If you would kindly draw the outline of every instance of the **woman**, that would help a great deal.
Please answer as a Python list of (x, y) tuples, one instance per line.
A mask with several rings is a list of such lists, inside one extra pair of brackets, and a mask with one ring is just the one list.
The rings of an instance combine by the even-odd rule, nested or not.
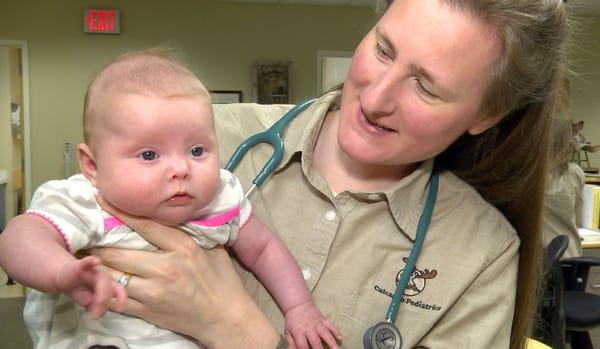
[[(300, 115), (287, 131), (285, 160), (265, 186), (252, 199), (256, 214), (279, 234), (299, 261), (317, 306), (343, 330), (342, 348), (360, 348), (366, 328), (383, 319), (396, 283), (413, 243), (432, 171), (438, 171), (440, 178), (439, 192), (423, 248), (402, 301), (396, 322), (403, 336), (403, 347), (494, 348), (521, 347), (530, 325), (536, 297), (544, 175), (546, 169), (550, 114), (554, 107), (557, 83), (563, 70), (563, 48), (567, 31), (564, 4), (559, 0), (506, 1), (502, 0), (395, 0), (381, 3), (382, 17), (357, 47), (344, 88), (326, 95)], [(135, 274), (127, 288), (130, 299), (126, 312), (190, 336), (212, 348), (275, 348), (282, 317), (269, 296), (250, 274), (242, 273), (245, 291), (231, 267), (231, 262), (222, 250), (200, 251), (183, 235), (149, 221), (122, 217), (161, 249), (162, 253), (110, 250), (95, 251), (113, 270), (115, 280), (125, 271)], [(222, 154), (230, 154), (244, 138), (266, 127), (283, 114), (283, 107), (247, 105), (215, 108)], [(246, 186), (269, 155), (269, 150), (258, 149), (235, 172)]]
[(581, 225), (581, 217), (583, 205), (583, 189), (585, 182), (585, 172), (574, 162), (570, 161), (575, 147), (572, 138), (571, 121), (557, 116), (553, 121), (553, 134), (551, 146), (549, 170), (545, 188), (545, 195), (543, 217), (543, 228), (544, 246), (548, 245), (552, 239), (559, 235), (567, 235), (569, 239), (569, 244), (561, 259), (582, 256), (582, 244), (578, 229)]

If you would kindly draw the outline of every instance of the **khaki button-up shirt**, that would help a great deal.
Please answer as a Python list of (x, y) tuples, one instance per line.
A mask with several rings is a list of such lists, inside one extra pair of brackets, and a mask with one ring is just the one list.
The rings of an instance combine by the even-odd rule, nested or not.
[[(323, 177), (312, 165), (312, 152), (320, 127), (332, 100), (338, 97), (337, 92), (321, 98), (297, 117), (285, 132), (285, 154), (281, 164), (269, 180), (251, 198), (256, 216), (277, 233), (295, 256), (317, 307), (339, 327), (343, 334), (342, 348), (362, 348), (363, 333), (371, 326), (385, 318), (398, 279), (412, 248), (427, 192), (433, 161), (426, 161), (415, 171), (387, 190), (378, 192), (362, 192), (346, 191), (333, 195)], [(449, 172), (441, 170), (439, 190), (432, 218), (416, 268), (402, 299), (395, 324), (401, 331), (405, 349), (420, 345), (429, 348), (508, 348), (515, 299), (519, 240), (513, 228), (498, 210), (483, 200), (475, 190)], [(215, 117), (223, 164), (244, 139), (269, 127), (288, 110), (290, 106), (239, 104), (235, 105), (215, 105)], [(248, 291), (268, 317), (282, 330), (284, 318), (270, 295), (251, 274), (244, 271), (242, 277)], [(250, 152), (234, 172), (247, 189), (271, 154), (271, 147), (261, 145)]]

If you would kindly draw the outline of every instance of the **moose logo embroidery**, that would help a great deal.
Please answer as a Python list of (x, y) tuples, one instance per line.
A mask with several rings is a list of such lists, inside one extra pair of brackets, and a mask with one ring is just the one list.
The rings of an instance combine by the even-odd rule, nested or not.
[[(422, 292), (425, 288), (426, 284), (426, 280), (435, 278), (437, 275), (437, 270), (434, 269), (430, 271), (431, 270), (425, 269), (421, 270), (415, 267), (410, 276), (409, 281), (404, 292), (404, 295), (409, 297), (414, 296)], [(401, 269), (396, 276), (396, 283), (398, 283), (405, 269)], [(404, 256), (403, 260), (406, 265), (408, 259)]]

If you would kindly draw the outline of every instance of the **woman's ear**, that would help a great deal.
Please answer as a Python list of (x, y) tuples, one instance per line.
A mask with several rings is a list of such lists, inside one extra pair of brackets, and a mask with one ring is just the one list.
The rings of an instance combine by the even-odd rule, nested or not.
[(499, 115), (488, 116), (475, 122), (472, 126), (467, 129), (467, 132), (471, 135), (478, 135), (486, 131), (490, 128), (496, 125), (505, 115), (501, 113), (497, 114)]
[(80, 169), (84, 175), (92, 184), (92, 185), (96, 186), (97, 166), (92, 152), (87, 144), (82, 143), (77, 146), (77, 155)]

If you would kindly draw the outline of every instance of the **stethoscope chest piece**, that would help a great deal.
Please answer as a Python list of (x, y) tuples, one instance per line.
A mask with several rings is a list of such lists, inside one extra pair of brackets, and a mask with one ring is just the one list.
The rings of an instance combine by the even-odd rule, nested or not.
[(402, 346), (402, 338), (398, 329), (390, 322), (386, 321), (382, 321), (367, 330), (363, 338), (363, 345), (365, 349), (400, 349)]

